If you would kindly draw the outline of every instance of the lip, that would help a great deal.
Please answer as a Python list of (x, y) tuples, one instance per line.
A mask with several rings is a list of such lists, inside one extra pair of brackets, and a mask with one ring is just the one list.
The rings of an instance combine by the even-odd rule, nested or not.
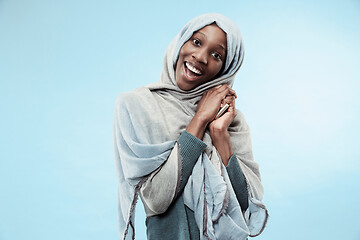
[(203, 75), (204, 73), (203, 74), (204, 69), (203, 71), (202, 67), (195, 63), (190, 61), (185, 61), (184, 64), (188, 63), (190, 65), (200, 71), (200, 74), (198, 75)]
[[(203, 69), (195, 64), (189, 61), (184, 61), (183, 66), (183, 71), (184, 75), (187, 79), (191, 81), (196, 80), (200, 78), (204, 75)], [(195, 75), (191, 70), (186, 67), (186, 63), (187, 63), (199, 70), (202, 73), (199, 75), (196, 74), (196, 76), (191, 76), (187, 73), (190, 72), (194, 75)]]

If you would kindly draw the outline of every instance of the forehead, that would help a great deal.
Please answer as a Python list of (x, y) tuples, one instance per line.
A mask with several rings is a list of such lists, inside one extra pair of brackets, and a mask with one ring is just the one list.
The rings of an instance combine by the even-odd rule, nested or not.
[(227, 40), (226, 33), (219, 27), (214, 23), (210, 25), (208, 25), (202, 28), (195, 32), (194, 31), (194, 35), (199, 35), (204, 37), (210, 43), (221, 46), (225, 50), (226, 50), (227, 44)]

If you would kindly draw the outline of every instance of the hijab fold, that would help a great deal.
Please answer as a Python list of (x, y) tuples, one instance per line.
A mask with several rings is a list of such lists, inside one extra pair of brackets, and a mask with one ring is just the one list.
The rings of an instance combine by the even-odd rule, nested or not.
[[(120, 236), (124, 239), (134, 239), (134, 212), (139, 190), (150, 174), (161, 166), (167, 159), (182, 131), (184, 131), (196, 112), (196, 106), (203, 93), (211, 88), (221, 84), (228, 84), (232, 86), (235, 75), (242, 63), (244, 54), (244, 49), (240, 32), (237, 27), (232, 21), (220, 14), (212, 13), (198, 16), (187, 23), (170, 44), (165, 54), (163, 70), (159, 81), (130, 92), (121, 94), (117, 99), (115, 106), (114, 123), (114, 143), (115, 159), (119, 184), (119, 224)], [(243, 115), (237, 109), (237, 115), (228, 130), (230, 134), (232, 146), (248, 185), (249, 197), (249, 207), (244, 216), (238, 203), (225, 168), (212, 142), (208, 131), (206, 131), (203, 140), (207, 145), (205, 152), (200, 156), (186, 185), (183, 195), (185, 204), (194, 211), (196, 222), (200, 230), (200, 239), (231, 239), (235, 236), (239, 239), (245, 239), (249, 236), (255, 236), (261, 233), (269, 216), (265, 207), (261, 202), (263, 193), (258, 165), (253, 159), (249, 129)], [(195, 31), (215, 22), (227, 35), (227, 56), (224, 69), (219, 77), (203, 84), (189, 91), (182, 90), (176, 85), (175, 72), (176, 61), (181, 47), (192, 35)]]

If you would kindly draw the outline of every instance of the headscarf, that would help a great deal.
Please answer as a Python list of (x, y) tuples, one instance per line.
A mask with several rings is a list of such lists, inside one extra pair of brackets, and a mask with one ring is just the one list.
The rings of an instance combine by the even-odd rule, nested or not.
[[(114, 124), (114, 146), (119, 185), (119, 225), (120, 235), (124, 239), (134, 239), (134, 212), (139, 190), (149, 175), (166, 161), (180, 134), (184, 131), (196, 112), (196, 106), (203, 93), (211, 88), (220, 84), (233, 84), (234, 78), (242, 63), (244, 54), (244, 49), (240, 32), (235, 24), (225, 16), (215, 13), (199, 15), (187, 23), (170, 44), (165, 53), (163, 70), (159, 81), (127, 93), (123, 93), (118, 97), (115, 105)], [(248, 185), (249, 197), (249, 207), (244, 219), (224, 166), (219, 162), (218, 153), (212, 144), (209, 132), (205, 132), (203, 140), (207, 145), (205, 152), (199, 157), (183, 193), (185, 204), (194, 211), (196, 221), (200, 231), (200, 238), (219, 239), (230, 239), (229, 231), (225, 231), (224, 227), (232, 227), (232, 233), (244, 240), (248, 236), (255, 236), (261, 233), (266, 223), (268, 215), (266, 208), (261, 202), (263, 193), (258, 165), (253, 159), (249, 129), (243, 116), (237, 109), (237, 115), (228, 130), (230, 134), (232, 147), (236, 155)], [(227, 55), (224, 67), (220, 76), (189, 91), (182, 90), (177, 86), (175, 76), (175, 68), (180, 49), (193, 33), (214, 22), (227, 34)]]
[[(198, 101), (204, 92), (217, 85), (226, 84), (233, 85), (235, 74), (239, 69), (242, 63), (244, 56), (244, 48), (242, 38), (240, 31), (234, 22), (220, 14), (214, 13), (209, 13), (198, 16), (188, 22), (176, 36), (169, 45), (165, 54), (164, 60), (164, 64), (160, 80), (157, 82), (146, 86), (151, 90), (165, 89), (175, 95), (180, 100), (189, 100)], [(224, 68), (219, 77), (203, 84), (189, 91), (181, 90), (177, 85), (175, 75), (176, 62), (181, 48), (187, 40), (189, 40), (194, 33), (204, 27), (214, 23), (226, 33), (227, 37), (227, 54)]]

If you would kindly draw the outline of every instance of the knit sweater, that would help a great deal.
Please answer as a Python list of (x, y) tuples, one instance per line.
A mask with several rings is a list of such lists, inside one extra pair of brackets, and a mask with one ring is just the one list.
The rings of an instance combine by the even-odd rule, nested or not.
[[(146, 221), (147, 231), (147, 238), (150, 240), (160, 239), (164, 240), (189, 239), (193, 240), (200, 238), (200, 233), (195, 221), (194, 212), (184, 204), (184, 202), (182, 194), (185, 186), (195, 164), (200, 155), (205, 149), (207, 145), (202, 141), (186, 131), (183, 131), (178, 140), (179, 147), (182, 160), (180, 175), (178, 176), (179, 180), (179, 186), (176, 190), (175, 197), (164, 213), (147, 217)], [(248, 194), (247, 185), (243, 174), (235, 154), (233, 154), (230, 158), (226, 169), (237, 198), (242, 210), (245, 211), (248, 207)], [(146, 204), (144, 204), (146, 212), (150, 212)], [(144, 202), (144, 196), (142, 196)]]

